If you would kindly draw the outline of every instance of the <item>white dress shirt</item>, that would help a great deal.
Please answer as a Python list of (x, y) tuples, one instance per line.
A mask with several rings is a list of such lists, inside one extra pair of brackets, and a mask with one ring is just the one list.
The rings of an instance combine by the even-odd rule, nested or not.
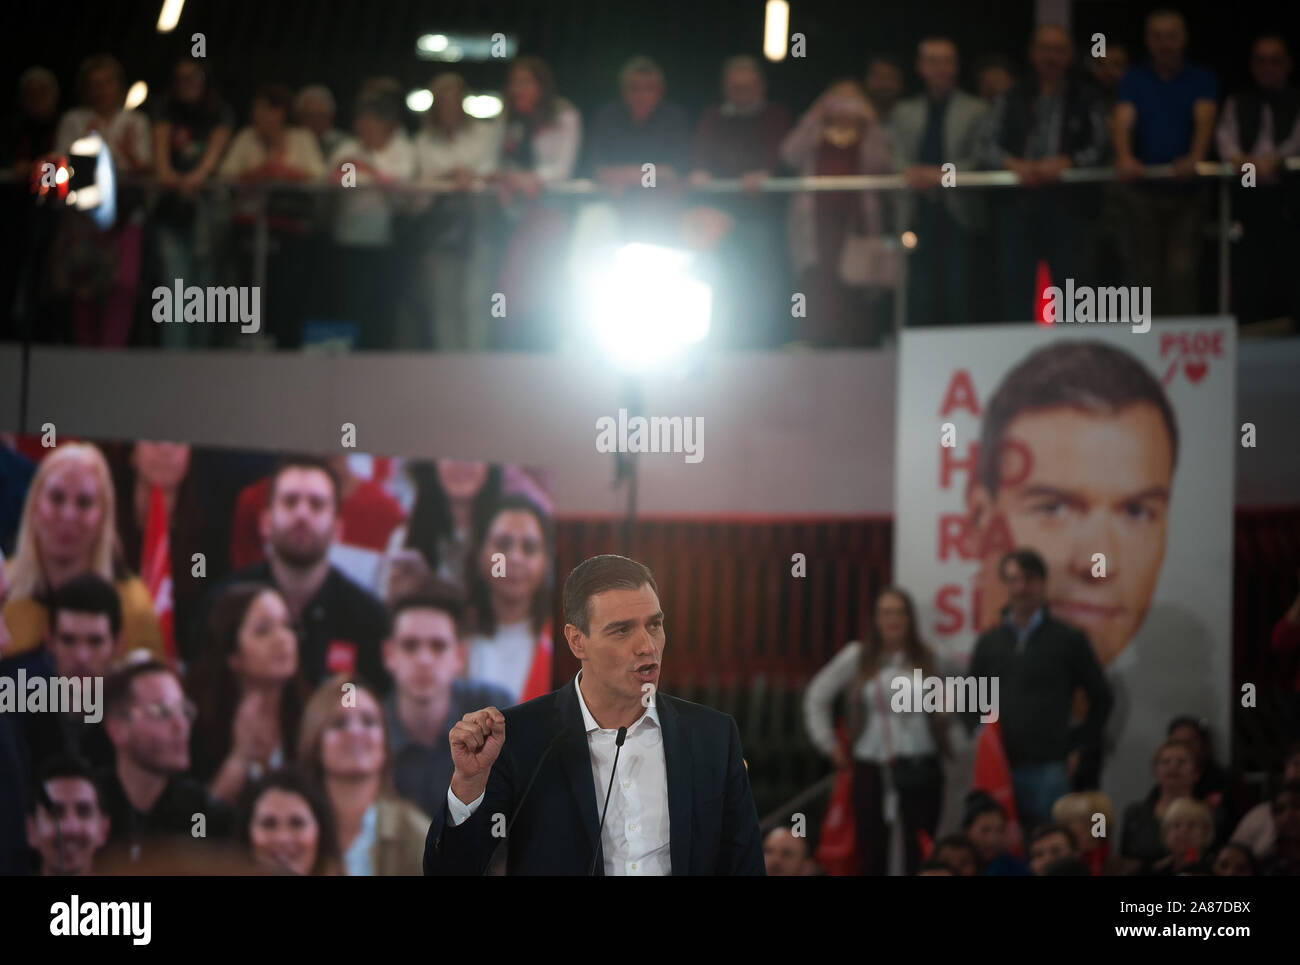
[[(618, 761), (618, 776), (615, 781), (601, 837), (604, 872), (607, 876), (671, 875), (670, 827), (666, 765), (662, 734), (656, 703), (657, 698), (652, 696), (649, 707), (628, 730)], [(597, 818), (603, 809), (615, 757), (617, 728), (601, 728), (589, 711), (582, 696), (580, 670), (574, 682), (585, 727), (596, 791)], [(486, 791), (467, 806), (449, 788), (447, 797), (452, 826), (458, 826), (470, 817), (482, 803)]]

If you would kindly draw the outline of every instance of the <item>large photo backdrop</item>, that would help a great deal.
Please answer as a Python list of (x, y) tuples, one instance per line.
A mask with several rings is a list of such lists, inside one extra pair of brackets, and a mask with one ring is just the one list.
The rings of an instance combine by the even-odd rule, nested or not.
[(900, 351), (895, 551), (895, 579), (915, 593), (924, 636), (939, 654), (963, 666), (979, 633), (998, 619), (1006, 598), (997, 577), (997, 561), (1012, 546), (1031, 546), (1048, 563), (1048, 604), (1054, 614), (1086, 632), (1115, 692), (1116, 703), (1107, 726), (1101, 784), (1119, 807), (1140, 798), (1152, 784), (1150, 758), (1172, 717), (1189, 713), (1207, 721), (1220, 747), (1229, 741), (1231, 688), (1231, 590), (1234, 447), (1242, 444), (1235, 409), (1235, 329), (1231, 320), (1168, 320), (1141, 334), (1119, 325), (1003, 326), (904, 332)]

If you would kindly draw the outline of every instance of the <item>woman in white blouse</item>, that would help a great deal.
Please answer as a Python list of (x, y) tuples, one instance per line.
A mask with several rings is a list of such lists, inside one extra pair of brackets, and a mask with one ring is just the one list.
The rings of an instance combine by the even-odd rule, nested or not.
[[(942, 714), (894, 710), (895, 704), (910, 706), (910, 700), (894, 700), (897, 692), (910, 697), (915, 668), (926, 678), (933, 674), (933, 656), (917, 634), (914, 605), (906, 592), (893, 587), (882, 590), (875, 601), (873, 621), (865, 640), (849, 642), (810, 682), (804, 696), (805, 723), (813, 743), (841, 768), (853, 767), (853, 793), (857, 824), (857, 843), (863, 875), (887, 874), (892, 814), (887, 814), (886, 797), (890, 792), (897, 794), (897, 809), (902, 820), (906, 873), (913, 874), (920, 862), (919, 831), (934, 837), (942, 799), (943, 777), (940, 756), (947, 756), (946, 719)], [(832, 707), (838, 694), (846, 693), (851, 753), (846, 756), (837, 743), (832, 720)]]

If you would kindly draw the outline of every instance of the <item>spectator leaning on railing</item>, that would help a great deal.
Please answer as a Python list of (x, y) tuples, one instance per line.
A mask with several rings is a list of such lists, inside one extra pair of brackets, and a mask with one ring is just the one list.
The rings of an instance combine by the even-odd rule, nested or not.
[[(1163, 8), (1147, 15), (1145, 39), (1152, 59), (1127, 71), (1119, 85), (1113, 123), (1117, 175), (1129, 179), (1140, 178), (1148, 165), (1172, 164), (1177, 175), (1188, 179), (1195, 174), (1195, 165), (1208, 159), (1216, 111), (1217, 81), (1209, 70), (1186, 62), (1187, 28), (1182, 14)], [(1134, 283), (1150, 288), (1156, 315), (1193, 314), (1198, 307), (1199, 272), (1205, 204), (1198, 184), (1133, 185), (1127, 194), (1129, 263)]]
[[(1107, 147), (1106, 121), (1100, 97), (1082, 75), (1072, 70), (1073, 52), (1069, 33), (1059, 26), (1041, 26), (1035, 31), (1029, 50), (1032, 74), (995, 101), (981, 133), (981, 165), (1014, 172), (1026, 188), (1040, 188), (1060, 182), (1061, 172), (1071, 167), (1092, 167), (1100, 164)], [(1002, 317), (1008, 321), (1031, 319), (1035, 303), (1035, 269), (1040, 258), (1047, 261), (1054, 284), (1064, 285), (1066, 278), (1081, 279), (1083, 270), (1082, 249), (1087, 216), (1095, 207), (1093, 187), (1078, 187), (1054, 190), (1019, 190), (994, 194), (991, 200)]]
[[(158, 185), (165, 190), (152, 214), (153, 240), (157, 248), (159, 283), (169, 287), (182, 278), (186, 285), (206, 286), (213, 281), (216, 225), (210, 199), (198, 191), (214, 173), (235, 127), (233, 113), (215, 91), (201, 62), (185, 57), (174, 66), (171, 87), (155, 113), (153, 133)], [(207, 345), (213, 330), (209, 325), (161, 325), (158, 331), (163, 345), (178, 347)]]
[(958, 56), (956, 44), (948, 37), (928, 37), (919, 43), (916, 68), (923, 81), (925, 92), (897, 103), (889, 128), (895, 168), (901, 171), (916, 195), (908, 194), (903, 199), (900, 226), (916, 233), (916, 248), (909, 258), (907, 303), (910, 324), (961, 324), (971, 321), (972, 279), (971, 275), (972, 233), (982, 229), (986, 219), (983, 200), (976, 191), (941, 191), (942, 165), (951, 163), (959, 173), (977, 168), (978, 133), (988, 105), (956, 87)]

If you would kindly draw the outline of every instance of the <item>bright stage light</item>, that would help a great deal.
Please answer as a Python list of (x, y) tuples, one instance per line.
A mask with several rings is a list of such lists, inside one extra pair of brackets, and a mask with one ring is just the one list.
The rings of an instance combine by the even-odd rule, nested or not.
[(445, 35), (439, 34), (427, 34), (420, 37), (417, 42), (418, 49), (429, 53), (438, 53), (443, 51), (447, 48), (449, 41)]
[(604, 261), (586, 267), (586, 280), (583, 285), (584, 313), (597, 342), (615, 367), (628, 372), (642, 371), (664, 362), (708, 336), (712, 301), (712, 288), (692, 274), (690, 252), (637, 242), (622, 246)]
[(502, 99), (496, 94), (472, 94), (466, 96), (463, 101), (463, 108), (469, 116), (479, 119), (489, 119), (499, 116), (503, 109)]
[(765, 11), (765, 21), (763, 51), (766, 58), (771, 61), (778, 62), (784, 59), (787, 51), (789, 19), (789, 4), (784, 0), (768, 0)]
[(156, 26), (158, 33), (167, 33), (173, 30), (178, 24), (185, 0), (164, 0)]
[(143, 81), (136, 81), (129, 89), (126, 95), (124, 106), (126, 110), (133, 110), (139, 107), (147, 99), (148, 93), (148, 89), (147, 84)]
[(406, 97), (406, 105), (409, 110), (416, 113), (422, 113), (430, 109), (434, 100), (434, 96), (430, 90), (422, 88), (410, 91)]
[(67, 164), (69, 171), (61, 178), (56, 173), (56, 181), (68, 183), (66, 204), (86, 213), (101, 230), (107, 230), (114, 222), (116, 214), (115, 173), (110, 152), (99, 134), (92, 133), (75, 141), (69, 149)]

